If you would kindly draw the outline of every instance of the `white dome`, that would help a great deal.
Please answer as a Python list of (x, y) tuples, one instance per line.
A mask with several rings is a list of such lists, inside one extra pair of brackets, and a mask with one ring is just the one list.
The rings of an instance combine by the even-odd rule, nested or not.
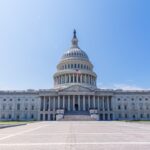
[(85, 59), (89, 61), (89, 59), (87, 55), (84, 51), (77, 47), (76, 48), (72, 47), (66, 52), (65, 52), (63, 56), (62, 55), (62, 59), (76, 58), (79, 59)]
[(54, 75), (54, 84), (55, 88), (61, 88), (70, 86), (75, 85), (79, 85), (88, 87), (92, 88), (96, 88), (96, 80), (97, 76), (96, 75), (93, 71), (93, 66), (88, 57), (86, 53), (78, 47), (78, 40), (76, 36), (76, 31), (74, 31), (74, 33), (72, 41), (72, 45), (70, 49), (66, 52), (63, 55), (58, 65), (57, 66), (57, 71)]

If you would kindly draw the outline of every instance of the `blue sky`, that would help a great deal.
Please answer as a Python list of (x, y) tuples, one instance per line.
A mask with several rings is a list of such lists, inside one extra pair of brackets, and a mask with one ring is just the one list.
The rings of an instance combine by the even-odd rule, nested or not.
[(6, 90), (39, 89), (48, 89), (53, 87), (53, 75), (56, 70), (56, 66), (62, 55), (70, 46), (70, 41), (72, 37), (72, 33), (74, 28), (77, 30), (77, 34), (79, 41), (80, 48), (84, 50), (89, 56), (94, 66), (94, 71), (98, 74), (97, 82), (98, 88), (113, 88), (136, 89), (150, 89), (150, 8), (150, 0), (68, 0), (0, 0), (0, 90)]

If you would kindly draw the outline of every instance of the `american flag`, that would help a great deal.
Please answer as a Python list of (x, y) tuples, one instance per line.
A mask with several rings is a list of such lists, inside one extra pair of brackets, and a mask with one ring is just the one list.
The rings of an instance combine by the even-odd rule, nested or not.
[(76, 74), (80, 75), (81, 73), (79, 69), (76, 69)]

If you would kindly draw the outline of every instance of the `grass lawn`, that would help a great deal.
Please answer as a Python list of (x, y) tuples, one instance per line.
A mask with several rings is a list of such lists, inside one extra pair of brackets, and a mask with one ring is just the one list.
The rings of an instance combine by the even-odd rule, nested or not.
[(7, 124), (7, 125), (12, 124), (23, 124), (32, 123), (36, 121), (0, 121), (0, 125)]
[(150, 120), (124, 120), (124, 122), (139, 123), (150, 123)]

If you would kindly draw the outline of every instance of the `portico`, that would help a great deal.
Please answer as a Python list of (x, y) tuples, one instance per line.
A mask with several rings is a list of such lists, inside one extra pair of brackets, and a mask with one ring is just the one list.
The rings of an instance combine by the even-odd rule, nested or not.
[[(64, 110), (65, 113), (68, 112), (82, 111), (86, 112), (90, 112), (90, 110), (97, 110), (97, 114), (98, 114), (100, 118), (101, 115), (105, 116), (102, 118), (107, 118), (108, 121), (111, 118), (110, 115), (112, 111), (112, 95), (97, 95), (89, 89), (78, 86), (74, 86), (70, 87), (58, 92), (58, 95), (53, 95), (53, 96), (46, 94), (42, 96), (40, 96), (41, 103), (40, 106), (41, 114), (46, 115), (44, 114), (49, 114), (49, 115), (53, 114), (55, 117), (57, 110)], [(72, 91), (72, 87), (75, 90), (77, 91)], [(107, 116), (109, 117), (104, 117)], [(109, 115), (106, 115), (107, 114)]]

